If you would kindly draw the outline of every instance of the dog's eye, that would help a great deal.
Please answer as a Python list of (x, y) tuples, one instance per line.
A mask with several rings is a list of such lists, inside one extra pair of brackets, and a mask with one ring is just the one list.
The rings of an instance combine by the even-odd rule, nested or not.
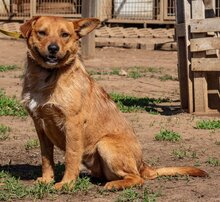
[(46, 36), (46, 32), (44, 31), (38, 31), (37, 34), (41, 37)]
[(62, 38), (66, 38), (70, 36), (70, 34), (66, 32), (63, 32), (61, 35)]

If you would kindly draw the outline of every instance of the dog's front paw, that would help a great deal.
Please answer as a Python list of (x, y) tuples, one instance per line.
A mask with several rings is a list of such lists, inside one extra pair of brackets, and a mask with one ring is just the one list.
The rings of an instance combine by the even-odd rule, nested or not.
[(55, 189), (57, 190), (61, 190), (62, 188), (70, 190), (71, 189), (73, 189), (75, 183), (73, 182), (75, 181), (65, 182), (61, 182), (63, 181), (56, 183), (54, 186)]
[(117, 183), (113, 182), (107, 182), (104, 187), (105, 190), (119, 190), (121, 188)]
[(48, 184), (52, 182), (53, 182), (54, 178), (52, 177), (47, 177), (49, 178), (43, 177), (38, 177), (36, 180), (37, 183), (43, 183)]

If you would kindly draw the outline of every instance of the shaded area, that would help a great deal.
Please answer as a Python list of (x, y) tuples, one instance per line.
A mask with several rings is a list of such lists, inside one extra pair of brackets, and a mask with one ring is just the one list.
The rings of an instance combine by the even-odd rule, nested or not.
[(168, 98), (157, 98), (159, 99), (144, 97), (146, 98), (141, 98), (130, 96), (112, 93), (111, 96), (114, 101), (122, 112), (141, 112), (146, 111), (152, 114), (159, 114), (168, 116), (169, 115), (174, 115), (182, 112), (182, 110), (179, 103), (179, 100), (173, 101)]
[[(41, 166), (41, 165), (20, 164), (15, 164), (17, 165), (0, 165), (0, 172), (2, 172), (3, 171), (8, 173), (12, 176), (18, 179), (26, 181), (29, 180), (35, 180), (42, 175)], [(91, 182), (91, 183), (95, 184), (102, 185), (107, 182), (103, 179), (100, 179), (92, 176), (85, 170), (84, 170), (80, 172), (80, 178), (87, 177), (89, 177)], [(56, 182), (61, 181), (62, 178), (65, 170), (65, 165), (60, 163), (57, 163), (55, 166), (55, 180)]]

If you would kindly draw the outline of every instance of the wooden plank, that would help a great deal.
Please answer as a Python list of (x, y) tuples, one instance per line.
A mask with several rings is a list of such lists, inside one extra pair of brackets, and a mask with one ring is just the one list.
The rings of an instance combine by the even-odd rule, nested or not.
[(220, 30), (220, 18), (208, 18), (206, 19), (192, 19), (190, 23), (191, 31), (192, 33), (213, 32), (219, 32)]
[[(197, 112), (207, 112), (208, 110), (208, 96), (207, 89), (208, 91), (207, 81), (207, 77), (206, 73), (202, 72), (194, 72), (193, 76), (194, 78), (194, 111)], [(203, 0), (193, 0), (192, 3), (192, 19), (204, 19), (205, 17), (205, 8)], [(202, 58), (206, 56), (205, 53), (206, 52), (196, 52), (198, 53), (193, 53), (193, 57), (192, 62), (194, 58)], [(198, 38), (205, 37), (205, 34), (199, 34), (201, 33), (197, 34), (193, 34), (192, 38)]]
[(190, 42), (190, 48), (191, 52), (205, 51), (207, 50), (220, 49), (220, 38), (215, 38), (207, 37), (205, 38), (199, 38), (191, 39)]
[[(81, 53), (83, 58), (93, 58), (95, 55), (95, 32), (93, 31), (86, 36), (82, 38), (81, 43)], [(96, 15), (95, 11), (96, 13), (95, 7), (96, 1), (92, 0), (82, 0), (82, 17), (84, 18), (91, 17), (95, 17)]]
[(192, 58), (192, 71), (220, 71), (220, 59), (218, 58)]

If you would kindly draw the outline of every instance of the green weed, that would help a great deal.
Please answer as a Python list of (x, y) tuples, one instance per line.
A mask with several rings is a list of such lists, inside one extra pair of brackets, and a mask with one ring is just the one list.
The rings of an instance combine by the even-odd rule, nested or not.
[(147, 67), (145, 70), (145, 72), (154, 73), (161, 73), (161, 68), (157, 69), (159, 68), (153, 67)]
[(0, 124), (0, 141), (6, 140), (8, 138), (8, 134), (11, 130), (10, 127)]
[(172, 76), (172, 75), (165, 74), (165, 75), (159, 77), (160, 81), (165, 81), (170, 80), (175, 81), (179, 80), (177, 78)]
[(215, 129), (220, 129), (220, 120), (200, 120), (202, 121), (198, 121), (196, 124), (196, 127), (194, 128), (199, 129), (206, 129), (210, 130)]
[(209, 157), (207, 161), (205, 162), (208, 164), (214, 167), (220, 166), (220, 160), (214, 157)]
[(118, 68), (113, 69), (110, 73), (110, 75), (119, 75), (120, 71)]
[(120, 202), (134, 201), (140, 198), (140, 194), (135, 190), (133, 189), (135, 188), (127, 188), (129, 189), (124, 189), (120, 195), (119, 196), (117, 200), (115, 201)]
[(156, 202), (158, 196), (159, 197), (161, 195), (160, 192), (154, 192), (150, 190), (147, 188), (146, 187), (142, 193), (138, 192), (135, 188), (127, 188), (129, 189), (124, 189), (119, 196), (116, 201), (119, 202), (137, 201), (150, 202)]
[(53, 182), (49, 184), (41, 183), (37, 183), (31, 186), (27, 186), (23, 184), (22, 184), (20, 180), (12, 176), (8, 173), (4, 171), (0, 171), (0, 201), (8, 201), (26, 199), (42, 199), (46, 197), (51, 196), (49, 197), (59, 194), (73, 194), (80, 191), (86, 193), (92, 186), (91, 181), (90, 183), (89, 178), (79, 178), (76, 182), (73, 189), (71, 190), (67, 188), (59, 191), (54, 190), (54, 184)]
[(25, 187), (26, 195), (29, 198), (39, 199), (43, 199), (44, 197), (51, 196), (56, 193), (58, 192), (54, 189), (53, 183), (46, 184), (44, 183), (35, 183), (37, 184), (33, 184), (35, 185), (30, 187)]
[(15, 99), (17, 98), (11, 98), (5, 95), (5, 94), (1, 89), (0, 92), (0, 116), (17, 116), (22, 117), (27, 116), (27, 113), (23, 106)]
[(40, 145), (40, 144), (38, 139), (29, 139), (26, 143), (25, 145), (25, 149), (28, 150), (34, 149), (39, 147)]
[(89, 75), (92, 75), (90, 76), (95, 75), (119, 75), (120, 69), (119, 68), (115, 68), (111, 71), (93, 71), (95, 70), (88, 71)]
[(197, 158), (197, 154), (196, 151), (191, 151), (191, 149), (182, 148), (180, 149), (175, 149), (172, 151), (172, 155), (177, 159), (192, 158)]
[(15, 199), (21, 199), (28, 195), (27, 194), (26, 187), (20, 183), (20, 181), (14, 177), (11, 176), (7, 173), (3, 171), (1, 171), (0, 174), (0, 201), (7, 201)]
[(215, 143), (216, 145), (220, 145), (220, 141), (217, 141), (216, 139)]
[(18, 67), (15, 65), (0, 65), (0, 72), (10, 71), (15, 69)]
[(88, 177), (84, 177), (82, 178), (78, 178), (74, 185), (72, 187), (67, 185), (64, 185), (61, 191), (61, 193), (67, 193), (69, 194), (78, 192), (79, 191), (83, 191), (81, 192), (87, 193), (93, 186)]
[(155, 135), (155, 140), (160, 141), (168, 141), (175, 142), (180, 140), (181, 138), (180, 134), (179, 134), (176, 132), (165, 129), (161, 129), (159, 133)]
[(130, 72), (129, 70), (128, 77), (131, 78), (136, 79), (142, 77), (143, 75), (137, 70), (131, 70)]
[(88, 192), (88, 190), (92, 188), (93, 185), (92, 184), (90, 181), (91, 180), (87, 177), (82, 177), (84, 178), (78, 178), (74, 186), (75, 193), (76, 192), (80, 191), (87, 192)]

